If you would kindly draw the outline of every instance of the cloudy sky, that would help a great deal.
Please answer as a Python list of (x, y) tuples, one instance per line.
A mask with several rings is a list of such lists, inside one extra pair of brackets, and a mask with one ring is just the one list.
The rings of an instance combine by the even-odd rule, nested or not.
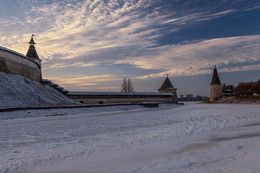
[(209, 95), (209, 86), (214, 65), (217, 65), (222, 83), (237, 84), (241, 81), (255, 81), (260, 78), (260, 0), (102, 0), (0, 0), (0, 45), (26, 55), (31, 34), (35, 34), (36, 49), (42, 60), (43, 70), (43, 77), (51, 80), (72, 91), (119, 91), (123, 77), (131, 78), (137, 92), (156, 92), (168, 73), (173, 84), (178, 90), (178, 94)]

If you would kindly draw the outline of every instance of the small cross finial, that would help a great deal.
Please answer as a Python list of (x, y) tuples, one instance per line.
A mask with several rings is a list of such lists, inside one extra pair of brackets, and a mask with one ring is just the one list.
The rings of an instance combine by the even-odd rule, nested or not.
[(167, 76), (168, 78), (168, 73)]
[(30, 42), (27, 42), (31, 45), (37, 44), (34, 42), (33, 36), (34, 38), (34, 34), (32, 34)]

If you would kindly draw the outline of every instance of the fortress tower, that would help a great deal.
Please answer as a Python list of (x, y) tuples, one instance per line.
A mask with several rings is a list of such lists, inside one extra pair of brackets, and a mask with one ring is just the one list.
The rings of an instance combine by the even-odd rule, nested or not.
[(42, 61), (38, 56), (37, 52), (34, 45), (36, 44), (34, 41), (33, 37), (35, 36), (33, 35), (32, 34), (30, 42), (27, 43), (30, 45), (28, 50), (26, 56), (33, 60), (35, 62), (41, 67), (41, 61)]
[(31, 45), (30, 46), (26, 56), (13, 50), (8, 49), (0, 46), (0, 72), (4, 72), (10, 74), (14, 74), (22, 76), (35, 81), (40, 82), (42, 81), (41, 68), (41, 61), (38, 56), (35, 47), (34, 48), (35, 43), (33, 39), (33, 34), (29, 43)]
[(210, 102), (213, 103), (217, 100), (216, 99), (222, 96), (222, 90), (221, 83), (217, 72), (216, 65), (213, 71), (213, 73), (212, 80), (210, 86)]
[(167, 76), (160, 89), (158, 89), (158, 93), (172, 93), (173, 95), (173, 102), (177, 102), (177, 88), (174, 88), (171, 82), (168, 77), (168, 73)]

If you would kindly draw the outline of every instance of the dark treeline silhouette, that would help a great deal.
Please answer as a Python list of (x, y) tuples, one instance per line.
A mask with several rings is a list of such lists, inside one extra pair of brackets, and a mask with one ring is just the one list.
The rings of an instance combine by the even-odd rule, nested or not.
[(236, 87), (232, 85), (229, 85), (223, 84), (222, 88), (223, 94), (223, 95), (228, 96), (236, 95), (237, 96), (245, 96), (250, 97), (256, 95), (260, 95), (260, 78), (258, 81), (254, 82), (240, 82)]

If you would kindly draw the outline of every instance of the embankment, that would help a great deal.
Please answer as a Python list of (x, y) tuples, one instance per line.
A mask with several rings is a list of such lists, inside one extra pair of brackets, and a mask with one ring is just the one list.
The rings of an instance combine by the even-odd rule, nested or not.
[(17, 107), (40, 106), (62, 105), (66, 105), (77, 104), (76, 102), (68, 98), (53, 88), (46, 86), (43, 85), (38, 82), (29, 79), (19, 75), (8, 74), (3, 72), (0, 72), (0, 108), (13, 107)]
[(224, 96), (220, 98), (215, 102), (218, 103), (227, 103), (242, 104), (260, 104), (260, 96), (250, 97), (244, 97), (238, 96), (226, 97)]

